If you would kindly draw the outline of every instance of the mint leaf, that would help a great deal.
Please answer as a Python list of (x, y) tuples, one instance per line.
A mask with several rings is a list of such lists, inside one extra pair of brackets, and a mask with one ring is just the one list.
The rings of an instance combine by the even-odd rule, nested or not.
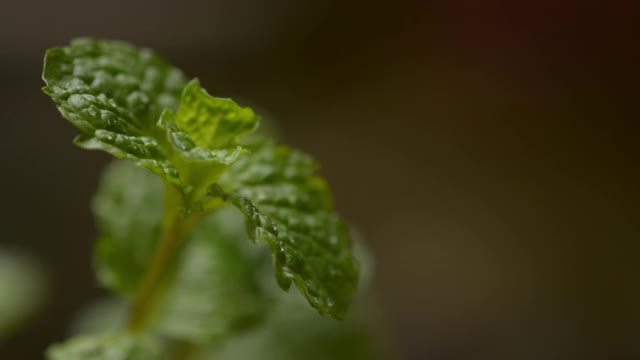
[(177, 108), (180, 94), (186, 83), (184, 76), (178, 69), (172, 67), (150, 49), (138, 49), (126, 43), (115, 41), (101, 41), (90, 39), (77, 39), (68, 47), (51, 49), (46, 53), (43, 78), (46, 84), (43, 90), (53, 99), (63, 116), (83, 132), (75, 140), (76, 145), (89, 149), (98, 149), (106, 151), (117, 157), (127, 159), (151, 170), (171, 183), (180, 184), (179, 173), (169, 159), (170, 155), (164, 145), (166, 141), (163, 133), (157, 129), (156, 123), (162, 111), (167, 108)]
[(206, 343), (251, 327), (261, 321), (268, 304), (265, 300), (256, 280), (256, 257), (250, 254), (237, 236), (243, 233), (234, 228), (232, 224), (240, 224), (241, 231), (242, 220), (236, 213), (223, 210), (208, 218), (194, 229), (194, 232), (179, 259), (173, 285), (157, 310), (157, 321), (152, 325), (165, 335), (198, 343)]
[[(194, 164), (203, 164), (208, 165), (213, 164), (228, 165), (232, 163), (243, 151), (242, 147), (238, 146), (228, 149), (209, 149), (197, 146), (188, 133), (176, 124), (180, 119), (177, 115), (169, 110), (162, 114), (158, 125), (167, 131), (168, 140), (172, 146), (173, 150), (180, 155), (182, 159), (177, 158), (176, 161), (182, 160), (187, 163), (182, 166), (187, 169)], [(208, 167), (207, 172), (218, 174), (225, 169), (224, 167), (214, 168)]]
[(72, 338), (64, 343), (51, 346), (47, 351), (47, 359), (52, 360), (156, 360), (167, 359), (164, 348), (161, 342), (149, 336), (137, 335), (122, 333), (107, 333), (102, 334), (79, 336)]
[(185, 88), (182, 95), (179, 109), (177, 113), (167, 108), (162, 114), (158, 123), (160, 127), (167, 130), (168, 140), (177, 154), (181, 155), (183, 161), (190, 163), (218, 163), (224, 165), (230, 165), (243, 150), (238, 144), (242, 138), (257, 127), (259, 119), (250, 108), (242, 108), (230, 99), (215, 98), (209, 95), (205, 90), (201, 88), (198, 80), (192, 80)]
[(213, 97), (200, 87), (199, 81), (195, 80), (187, 85), (183, 92), (180, 107), (177, 114), (177, 125), (190, 134), (194, 142), (202, 148), (215, 149), (233, 147), (239, 142), (241, 138), (253, 131), (257, 126), (260, 119), (250, 108), (242, 108), (230, 99)]
[[(251, 109), (241, 107), (231, 100), (213, 98), (194, 80), (187, 85), (183, 74), (149, 50), (136, 48), (121, 42), (81, 39), (64, 48), (51, 49), (47, 52), (43, 74), (46, 85), (44, 91), (51, 96), (64, 117), (82, 131), (74, 142), (87, 149), (100, 149), (149, 169), (178, 190), (166, 189), (165, 209), (170, 219), (179, 219), (190, 227), (210, 212), (229, 202), (237, 207), (246, 215), (250, 240), (265, 240), (274, 256), (277, 280), (283, 289), (288, 289), (292, 281), (321, 314), (340, 318), (344, 316), (358, 281), (358, 267), (351, 253), (351, 242), (346, 225), (333, 210), (328, 188), (324, 180), (315, 174), (316, 164), (307, 156), (284, 147), (277, 147), (259, 137), (248, 142), (253, 155), (239, 145), (243, 137), (256, 128), (259, 119)], [(159, 222), (149, 220), (158, 218), (161, 207), (157, 200), (145, 199), (148, 193), (130, 186), (130, 182), (149, 183), (142, 175), (125, 175), (106, 181), (115, 184), (106, 186), (104, 198), (99, 195), (94, 206), (101, 234), (96, 261), (100, 279), (106, 285), (126, 295), (132, 294), (138, 286), (158, 241)], [(181, 235), (167, 237), (175, 244), (181, 244)], [(201, 211), (200, 215), (186, 219), (195, 211)], [(155, 209), (144, 212), (148, 202)]]
[(241, 107), (231, 100), (215, 98), (207, 94), (195, 79), (187, 85), (184, 75), (150, 50), (136, 48), (123, 42), (80, 39), (72, 42), (69, 47), (51, 49), (46, 53), (43, 77), (46, 84), (43, 90), (53, 99), (63, 116), (83, 132), (73, 141), (82, 148), (107, 151), (117, 157), (129, 160), (156, 173), (187, 195), (195, 189), (194, 200), (204, 196), (207, 184), (216, 179), (244, 150), (237, 145), (241, 138), (256, 128), (260, 119), (250, 109)]
[(185, 87), (177, 114), (170, 109), (164, 110), (157, 125), (165, 131), (173, 153), (177, 154), (172, 159), (184, 182), (190, 186), (189, 202), (191, 207), (196, 210), (204, 210), (200, 201), (205, 197), (207, 185), (216, 181), (220, 176), (238, 157), (247, 151), (237, 144), (243, 137), (257, 127), (259, 119), (251, 109), (241, 107), (231, 100), (211, 97), (200, 86), (198, 80), (193, 80)]
[[(255, 256), (237, 236), (244, 237), (241, 217), (234, 212), (222, 210), (209, 216), (194, 228), (176, 262), (171, 280), (171, 285), (154, 310), (153, 327), (165, 335), (195, 342), (205, 342), (254, 325), (261, 317), (265, 310), (266, 303), (257, 283), (255, 271)], [(105, 169), (93, 206), (100, 233), (100, 238), (96, 249), (95, 262), (99, 279), (102, 284), (128, 297), (135, 295), (144, 272), (148, 267), (158, 241), (163, 216), (162, 211), (164, 188), (160, 179), (149, 172), (124, 161), (115, 161)]]
[(267, 145), (250, 156), (240, 159), (220, 178), (220, 185), (215, 184), (208, 189), (211, 197), (220, 198), (238, 207), (245, 216), (249, 238), (255, 241), (264, 240), (273, 253), (278, 284), (284, 289), (288, 289), (292, 281), (310, 303), (321, 314), (341, 318), (345, 316), (358, 280), (358, 267), (351, 251), (351, 242), (347, 226), (332, 209), (330, 195), (326, 182), (315, 174), (317, 165), (310, 157), (282, 146)]
[(135, 293), (142, 277), (150, 262), (160, 236), (163, 211), (164, 187), (161, 180), (151, 173), (123, 161), (114, 161), (104, 170), (100, 184), (93, 201), (93, 211), (99, 234), (99, 238), (95, 251), (94, 263), (99, 281), (106, 287), (115, 290), (128, 297), (132, 297)]
[[(272, 295), (277, 299), (266, 316), (262, 325), (250, 331), (244, 332), (222, 343), (200, 348), (190, 360), (247, 360), (251, 359), (270, 360), (295, 360), (299, 359), (312, 360), (367, 360), (382, 359), (381, 348), (375, 338), (373, 330), (377, 325), (374, 309), (364, 299), (364, 283), (359, 285), (359, 293), (356, 300), (357, 305), (345, 320), (339, 321), (317, 316), (316, 311), (309, 307), (305, 298), (297, 292), (281, 292), (272, 276), (263, 280), (264, 291)], [(355, 255), (361, 267), (362, 275), (372, 273), (370, 255), (365, 245), (358, 241), (358, 235), (354, 234)], [(265, 263), (262, 266), (266, 275), (269, 264)]]
[(300, 359), (311, 360), (372, 360), (380, 358), (374, 337), (369, 329), (372, 322), (362, 314), (356, 313), (347, 320), (338, 322), (317, 316), (307, 305), (299, 301), (297, 294), (283, 294), (279, 302), (269, 314), (263, 326), (250, 332), (244, 333), (227, 341), (222, 344), (198, 350), (191, 360), (296, 360)]

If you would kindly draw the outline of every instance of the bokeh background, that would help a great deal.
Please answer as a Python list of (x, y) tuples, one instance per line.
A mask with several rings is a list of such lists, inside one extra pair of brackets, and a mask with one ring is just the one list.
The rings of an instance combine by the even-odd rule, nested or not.
[(0, 245), (30, 252), (43, 264), (49, 280), (49, 298), (32, 323), (0, 346), (0, 359), (39, 359), (46, 344), (63, 339), (73, 312), (103, 293), (96, 285), (91, 268), (91, 248), (95, 233), (88, 204), (108, 155), (80, 150), (70, 143), (76, 131), (60, 118), (51, 101), (39, 89), (44, 50), (79, 36), (117, 38), (156, 49), (191, 76), (198, 76), (213, 95), (232, 97), (277, 120), (286, 141), (318, 157), (337, 197), (337, 207), (362, 233), (375, 254), (376, 272), (372, 294), (379, 316), (377, 332), (391, 359), (640, 359), (640, 179), (639, 166), (640, 3), (633, 0), (587, 1), (480, 1), (416, 0), (376, 1), (198, 0), (170, 1), (9, 0), (0, 2)]

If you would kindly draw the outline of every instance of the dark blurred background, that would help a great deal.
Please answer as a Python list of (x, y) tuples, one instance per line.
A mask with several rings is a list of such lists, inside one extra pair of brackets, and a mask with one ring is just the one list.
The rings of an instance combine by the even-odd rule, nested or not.
[(0, 244), (23, 248), (38, 257), (49, 271), (50, 299), (30, 327), (12, 337), (0, 351), (0, 359), (39, 359), (46, 344), (64, 339), (69, 320), (77, 309), (100, 295), (91, 268), (91, 248), (95, 233), (88, 204), (108, 155), (80, 150), (70, 143), (76, 131), (59, 116), (51, 100), (40, 92), (42, 58), (46, 48), (65, 44), (78, 35), (119, 39), (156, 49), (191, 76), (198, 76), (211, 94), (232, 97), (279, 121), (284, 140), (318, 157), (334, 191), (340, 211), (364, 234), (376, 257), (376, 274), (373, 293), (381, 315), (378, 332), (392, 359), (640, 359), (640, 179), (639, 166), (640, 3), (633, 0), (601, 1), (364, 1), (210, 0), (166, 1), (9, 0), (0, 3), (0, 139), (1, 175)]

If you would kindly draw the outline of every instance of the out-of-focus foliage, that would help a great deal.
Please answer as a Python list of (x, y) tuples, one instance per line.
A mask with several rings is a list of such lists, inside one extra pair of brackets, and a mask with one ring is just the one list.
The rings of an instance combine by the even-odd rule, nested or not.
[[(170, 279), (173, 284), (162, 298), (154, 313), (153, 325), (164, 334), (196, 342), (206, 342), (252, 324), (264, 314), (265, 304), (256, 282), (254, 258), (242, 250), (248, 246), (243, 240), (246, 236), (241, 225), (241, 217), (228, 208), (211, 215), (195, 227), (186, 241)], [(145, 170), (126, 162), (115, 161), (106, 170), (94, 203), (94, 208), (102, 233), (96, 249), (96, 261), (99, 276), (104, 285), (130, 296), (139, 285), (141, 275), (148, 266), (159, 236), (162, 219), (162, 203), (164, 191), (161, 180)]]
[[(280, 291), (276, 282), (269, 274), (271, 265), (269, 251), (245, 241), (238, 241), (246, 236), (242, 215), (231, 207), (209, 216), (203, 223), (197, 226), (176, 266), (175, 287), (170, 289), (156, 309), (152, 325), (159, 333), (198, 344), (198, 348), (192, 354), (194, 360), (219, 359), (324, 359), (376, 359), (377, 352), (370, 328), (374, 321), (365, 314), (367, 304), (360, 303), (355, 312), (345, 320), (337, 321), (321, 317), (306, 305), (303, 297), (297, 293)], [(100, 300), (83, 310), (73, 326), (73, 332), (93, 334), (120, 329), (125, 325), (129, 304), (123, 300)], [(357, 242), (355, 249), (363, 278), (361, 291), (365, 292), (371, 273), (371, 258), (364, 246)], [(143, 170), (127, 163), (121, 162), (110, 166), (106, 172), (147, 173)], [(138, 191), (143, 192), (157, 191), (152, 181), (160, 181), (152, 175)], [(101, 191), (109, 191), (108, 186), (118, 186), (119, 182), (103, 181)], [(152, 213), (152, 209), (143, 206), (139, 211)], [(162, 221), (158, 212), (155, 222)], [(199, 347), (212, 342), (213, 346)], [(151, 208), (155, 202), (149, 202)]]
[(70, 327), (70, 333), (73, 335), (108, 333), (114, 333), (123, 328), (126, 324), (127, 317), (130, 310), (129, 302), (117, 297), (101, 298), (93, 302), (86, 306), (77, 313)]
[(256, 257), (245, 250), (247, 244), (238, 240), (244, 237), (243, 232), (234, 231), (241, 219), (225, 209), (218, 213), (212, 215), (196, 227), (178, 261), (173, 285), (158, 306), (154, 326), (164, 335), (197, 343), (206, 343), (215, 341), (258, 324), (269, 309), (267, 300), (260, 290), (256, 277)]
[(151, 173), (123, 161), (114, 161), (104, 170), (101, 182), (93, 201), (93, 211), (99, 232), (94, 261), (98, 278), (102, 285), (127, 297), (133, 297), (145, 270), (148, 266), (161, 233), (163, 211), (164, 187), (161, 181)]
[(169, 359), (161, 341), (150, 336), (140, 335), (136, 335), (125, 333), (103, 333), (101, 334), (96, 334), (76, 336), (64, 343), (51, 346), (47, 351), (47, 357), (52, 360), (158, 360)]
[(370, 330), (372, 319), (365, 320), (362, 313), (356, 313), (347, 320), (339, 322), (317, 316), (317, 314), (306, 307), (301, 297), (297, 293), (284, 294), (275, 309), (269, 314), (264, 326), (228, 340), (219, 347), (213, 347), (205, 349), (194, 355), (193, 360), (250, 360), (254, 359), (269, 360), (295, 360), (299, 359), (320, 360), (332, 359), (337, 360), (371, 360), (379, 358), (379, 353)]
[(4, 338), (20, 328), (28, 319), (34, 315), (42, 304), (46, 294), (46, 283), (44, 274), (40, 265), (31, 257), (16, 251), (5, 249), (0, 249), (0, 344)]

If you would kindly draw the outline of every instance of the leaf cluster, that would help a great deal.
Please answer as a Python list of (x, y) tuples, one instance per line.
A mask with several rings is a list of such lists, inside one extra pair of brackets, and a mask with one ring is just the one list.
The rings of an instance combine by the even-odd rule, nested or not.
[[(51, 359), (155, 359), (172, 352), (182, 344), (207, 345), (262, 323), (277, 330), (279, 321), (269, 320), (267, 314), (282, 311), (279, 298), (265, 282), (264, 264), (272, 262), (277, 285), (286, 291), (293, 284), (318, 313), (340, 319), (345, 317), (357, 285), (359, 268), (353, 254), (349, 229), (334, 210), (328, 185), (317, 173), (318, 164), (305, 153), (278, 144), (272, 139), (255, 132), (262, 120), (254, 111), (229, 99), (213, 97), (204, 90), (197, 79), (188, 81), (184, 74), (149, 49), (140, 49), (123, 42), (79, 38), (66, 47), (50, 49), (46, 54), (43, 74), (44, 92), (52, 98), (63, 117), (81, 131), (73, 142), (82, 148), (105, 151), (124, 161), (116, 161), (107, 168), (93, 202), (93, 209), (99, 233), (94, 261), (99, 283), (133, 304), (130, 317), (142, 318), (126, 331), (87, 334), (51, 348), (48, 354)], [(266, 252), (244, 240), (266, 245)], [(244, 226), (237, 220), (244, 216)]]

